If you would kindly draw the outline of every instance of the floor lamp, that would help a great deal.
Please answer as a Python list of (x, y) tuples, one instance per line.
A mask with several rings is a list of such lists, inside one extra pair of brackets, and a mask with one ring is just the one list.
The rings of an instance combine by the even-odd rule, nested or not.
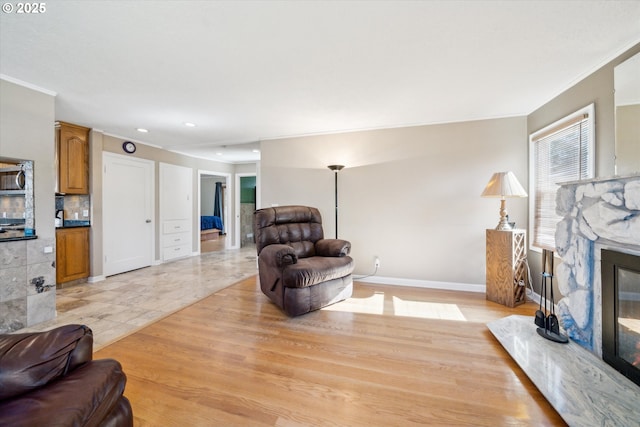
[(344, 165), (329, 165), (328, 168), (334, 172), (335, 192), (335, 238), (338, 239), (338, 172), (344, 168)]

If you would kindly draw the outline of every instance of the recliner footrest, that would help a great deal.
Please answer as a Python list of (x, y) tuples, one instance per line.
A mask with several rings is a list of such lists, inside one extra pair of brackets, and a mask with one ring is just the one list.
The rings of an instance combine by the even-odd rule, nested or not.
[(353, 262), (352, 257), (319, 257), (299, 258), (296, 264), (289, 265), (284, 268), (282, 274), (283, 282), (283, 286), (289, 288), (302, 288), (315, 285), (330, 280), (338, 279), (351, 274), (353, 270)]

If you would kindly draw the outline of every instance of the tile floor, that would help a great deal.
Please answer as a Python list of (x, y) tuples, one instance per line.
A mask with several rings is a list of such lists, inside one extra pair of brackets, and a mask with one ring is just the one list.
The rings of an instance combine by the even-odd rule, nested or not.
[(103, 281), (78, 285), (56, 290), (56, 319), (14, 332), (43, 331), (59, 325), (73, 323), (85, 324), (94, 331), (94, 351), (99, 349), (211, 294), (236, 282), (257, 274), (257, 267), (255, 245), (237, 250), (228, 250), (204, 253), (198, 256), (191, 257), (112, 276)]

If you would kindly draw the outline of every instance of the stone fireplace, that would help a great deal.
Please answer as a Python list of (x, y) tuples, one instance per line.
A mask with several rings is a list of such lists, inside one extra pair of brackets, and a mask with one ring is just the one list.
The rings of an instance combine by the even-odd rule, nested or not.
[(558, 303), (557, 311), (561, 324), (569, 337), (602, 358), (602, 301), (601, 254), (603, 249), (614, 250), (626, 254), (640, 255), (640, 176), (631, 176), (567, 183), (562, 185), (557, 194), (557, 213), (563, 217), (556, 230), (556, 245), (557, 253), (562, 259), (556, 270), (559, 289), (563, 297)]
[[(569, 425), (637, 425), (640, 418), (640, 389), (632, 376), (603, 357), (603, 299), (612, 299), (608, 293), (603, 294), (602, 289), (610, 291), (610, 282), (603, 286), (602, 271), (610, 270), (608, 252), (615, 252), (632, 259), (631, 275), (625, 279), (622, 291), (632, 295), (619, 298), (620, 305), (633, 301), (621, 312), (636, 311), (640, 293), (628, 290), (628, 283), (636, 284), (640, 275), (635, 263), (640, 252), (640, 175), (566, 183), (557, 192), (557, 210), (562, 219), (556, 230), (556, 253), (563, 259), (555, 271), (559, 288), (563, 295), (556, 310), (562, 326), (571, 339), (567, 344), (560, 344), (541, 338), (537, 332), (533, 317), (513, 315), (488, 323), (488, 328), (551, 404)], [(633, 322), (631, 340), (636, 340), (638, 324)], [(636, 353), (622, 357), (635, 363)], [(629, 327), (626, 314), (622, 323), (618, 314), (617, 322)], [(624, 261), (617, 265), (626, 267), (628, 262)], [(613, 317), (605, 312), (605, 319)], [(601, 264), (603, 253), (606, 261)]]

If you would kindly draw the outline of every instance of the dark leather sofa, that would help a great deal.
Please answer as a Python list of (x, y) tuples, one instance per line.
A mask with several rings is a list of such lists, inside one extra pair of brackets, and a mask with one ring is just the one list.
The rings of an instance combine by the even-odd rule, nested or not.
[(262, 292), (288, 315), (293, 316), (304, 314), (343, 300), (350, 297), (353, 289), (352, 278), (354, 263), (349, 255), (351, 248), (350, 242), (340, 239), (324, 239), (321, 216), (318, 208), (302, 206), (280, 206), (257, 210), (254, 214), (254, 232), (258, 257), (259, 279)]
[(66, 325), (44, 332), (0, 335), (0, 426), (92, 426), (113, 427), (134, 425), (131, 406), (127, 398), (123, 396), (126, 381), (126, 377), (119, 362), (112, 359), (93, 360), (93, 334), (88, 327), (80, 325)]

